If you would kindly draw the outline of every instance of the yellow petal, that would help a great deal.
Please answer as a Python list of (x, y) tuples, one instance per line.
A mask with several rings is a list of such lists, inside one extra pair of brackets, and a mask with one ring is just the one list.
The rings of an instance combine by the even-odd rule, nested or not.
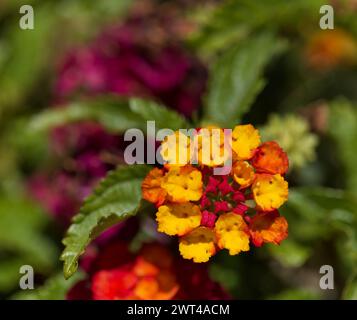
[(249, 251), (249, 240), (248, 227), (244, 220), (240, 215), (233, 213), (227, 213), (220, 216), (216, 222), (215, 227), (215, 231), (217, 236), (218, 242), (218, 246), (223, 249), (224, 248), (229, 250), (229, 255), (235, 255), (243, 251)]
[(246, 125), (239, 125), (235, 127), (232, 133), (232, 148), (238, 160), (247, 160), (251, 158), (254, 154), (254, 150), (260, 145), (260, 138), (259, 131), (250, 124)]
[(173, 202), (179, 202), (196, 201), (200, 199), (202, 195), (202, 175), (200, 171), (190, 166), (180, 167), (170, 167), (169, 170), (164, 177), (162, 181), (161, 187), (167, 192)]
[(195, 229), (183, 237), (180, 238), (179, 250), (184, 259), (191, 259), (197, 263), (206, 262), (214, 255), (216, 251), (215, 244), (215, 237), (214, 233), (211, 229), (204, 227), (200, 227)]
[(160, 153), (163, 159), (170, 165), (184, 166), (190, 162), (190, 138), (184, 134), (179, 131), (177, 131), (173, 134), (165, 137), (164, 141), (162, 142), (161, 147)]
[(288, 196), (288, 184), (281, 175), (277, 174), (273, 175), (267, 174), (256, 174), (256, 177), (252, 187), (253, 196), (258, 208), (264, 211), (271, 211), (278, 208), (287, 200)]
[(229, 145), (225, 146), (225, 134), (223, 130), (219, 128), (210, 126), (212, 127), (206, 128), (202, 128), (194, 138), (194, 145), (196, 149), (195, 155), (199, 164), (209, 166), (219, 166), (223, 164), (230, 156)]
[(160, 206), (156, 215), (156, 219), (158, 223), (158, 231), (165, 233), (169, 235), (183, 235), (192, 230), (200, 225), (201, 218), (201, 214), (200, 210), (198, 206), (191, 203), (183, 203), (181, 204), (169, 204)]

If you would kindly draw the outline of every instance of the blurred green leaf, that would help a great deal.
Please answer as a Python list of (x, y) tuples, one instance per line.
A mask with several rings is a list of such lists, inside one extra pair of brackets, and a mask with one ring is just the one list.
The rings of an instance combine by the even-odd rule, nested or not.
[[(77, 1), (69, 0), (59, 0), (61, 1), (56, 1), (57, 17), (65, 30), (66, 36), (69, 31), (85, 38), (86, 38), (90, 35), (96, 34), (101, 28), (102, 26), (111, 22), (117, 22), (127, 11), (135, 0), (123, 0), (119, 1), (115, 0), (97, 1), (75, 0)], [(90, 29), (93, 24), (97, 27), (90, 31)]]
[(52, 53), (51, 48), (48, 44), (53, 39), (54, 23), (52, 13), (54, 12), (52, 4), (47, 3), (35, 9), (36, 14), (35, 21), (36, 25), (34, 30), (23, 30), (19, 28), (18, 19), (14, 19), (6, 33), (3, 45), (6, 49), (6, 58), (0, 71), (0, 119), (5, 111), (13, 112), (18, 107), (23, 107), (24, 98), (29, 92), (38, 82), (40, 74), (48, 68), (48, 62)]
[(267, 33), (256, 36), (232, 48), (223, 54), (216, 62), (211, 73), (211, 77), (204, 113), (204, 123), (211, 123), (230, 128), (239, 123), (243, 115), (248, 111), (251, 104), (264, 86), (263, 75), (264, 68), (273, 56), (282, 51), (286, 43)]
[(346, 287), (345, 287), (342, 295), (342, 299), (349, 300), (357, 300), (357, 273), (351, 277), (347, 283)]
[(356, 151), (357, 145), (357, 107), (346, 100), (341, 99), (332, 103), (330, 107), (328, 129), (328, 133), (332, 136), (336, 143), (337, 148), (336, 153), (339, 159), (343, 165), (345, 170), (345, 178), (347, 182), (347, 188), (353, 192), (356, 192), (357, 188), (357, 155)]
[(10, 257), (6, 259), (0, 259), (0, 292), (5, 292), (13, 290), (18, 282), (19, 282), (20, 276), (21, 276), (19, 272), (21, 266), (24, 265), (24, 261), (20, 258), (10, 258)]
[(351, 272), (357, 263), (357, 200), (353, 194), (341, 190), (318, 187), (303, 187), (291, 189), (289, 196), (289, 200), (285, 206), (281, 208), (281, 212), (287, 219), (289, 223), (289, 240), (297, 241), (300, 245), (307, 246), (316, 245), (317, 241), (331, 240), (336, 246), (341, 259), (341, 267), (346, 267), (346, 272)]
[(19, 281), (15, 277), (15, 271), (18, 275), (19, 270), (16, 266), (27, 264), (32, 265), (37, 272), (46, 274), (53, 268), (58, 254), (57, 248), (53, 242), (42, 233), (43, 229), (48, 222), (48, 218), (44, 215), (40, 209), (31, 203), (18, 197), (14, 199), (0, 198), (0, 253), (4, 254), (4, 258), (0, 258), (0, 268), (2, 275), (0, 278), (0, 290), (7, 290), (10, 286), (14, 284), (13, 280)]
[[(221, 2), (213, 10), (209, 7), (206, 11), (206, 16), (198, 31), (191, 36), (190, 43), (199, 50), (202, 55), (210, 55), (234, 43), (250, 36), (252, 32), (262, 29), (267, 30), (267, 28), (272, 30), (287, 29), (292, 29), (300, 31), (303, 22), (305, 27), (309, 22), (311, 27), (314, 27), (319, 9), (325, 2), (322, 0), (297, 0), (288, 2), (285, 0), (271, 0), (267, 1), (255, 0), (227, 0)], [(202, 19), (201, 7), (200, 6), (198, 17)], [(303, 21), (300, 17), (304, 17)]]
[(68, 280), (64, 279), (63, 274), (59, 274), (47, 280), (45, 284), (39, 288), (32, 290), (28, 290), (21, 292), (19, 292), (12, 297), (13, 300), (65, 300), (67, 293), (72, 286), (77, 282), (81, 280), (84, 276), (84, 273), (79, 272)]
[(108, 97), (102, 97), (92, 100), (79, 102), (56, 108), (48, 109), (33, 118), (29, 125), (29, 129), (37, 131), (47, 130), (60, 125), (73, 122), (88, 120), (96, 121), (102, 124), (107, 130), (120, 133), (131, 128), (136, 128), (146, 131), (146, 121), (155, 121), (156, 129), (165, 128), (176, 129), (189, 127), (187, 121), (180, 115), (174, 111), (151, 101), (147, 101), (140, 99), (132, 99), (128, 102), (111, 96)]
[(156, 127), (160, 129), (165, 128), (169, 128), (173, 130), (183, 129), (189, 127), (187, 120), (182, 116), (176, 112), (154, 102), (136, 98), (130, 99), (130, 108), (132, 112), (140, 116), (145, 121), (151, 120), (155, 122)]
[(17, 155), (15, 151), (11, 149), (5, 144), (5, 146), (0, 140), (0, 155), (1, 153), (0, 162), (0, 193), (11, 196), (16, 193), (19, 195), (23, 194), (24, 190), (23, 191), (24, 187), (21, 180), (21, 175), (17, 166)]
[(289, 289), (281, 292), (275, 295), (269, 297), (268, 299), (273, 300), (316, 300), (320, 298), (321, 298), (318, 294), (305, 289)]
[(101, 97), (99, 98), (77, 102), (76, 102), (60, 107), (47, 109), (33, 118), (29, 124), (29, 129), (37, 131), (48, 130), (57, 126), (80, 121), (97, 121), (110, 131), (121, 132), (131, 128), (142, 128), (143, 125), (141, 117), (133, 113), (129, 108), (127, 103), (123, 100), (110, 97)]
[(49, 155), (48, 150), (48, 142), (49, 136), (44, 132), (33, 130), (28, 126), (29, 117), (18, 117), (7, 124), (2, 137), (0, 141), (2, 148), (7, 149), (10, 154), (13, 153), (14, 165), (20, 168), (25, 168), (25, 170), (36, 168), (42, 165)]
[(39, 232), (47, 221), (46, 217), (37, 207), (30, 203), (19, 199), (14, 200), (6, 199), (0, 199), (0, 249), (17, 252), (22, 254), (43, 267), (50, 267), (56, 254), (56, 249), (52, 243)]
[(282, 214), (286, 216), (290, 225), (295, 227), (289, 229), (292, 236), (301, 241), (310, 241), (325, 238), (329, 235), (334, 228), (333, 223), (336, 222), (335, 214), (343, 209), (350, 219), (354, 219), (356, 208), (354, 210), (355, 200), (346, 193), (341, 190), (331, 189), (319, 187), (303, 187), (291, 189), (289, 193), (289, 199), (286, 205), (280, 209)]
[(110, 172), (95, 190), (91, 196), (86, 199), (79, 213), (73, 219), (72, 225), (68, 229), (67, 234), (63, 241), (65, 248), (61, 256), (61, 260), (64, 261), (64, 274), (67, 279), (77, 270), (79, 257), (84, 251), (87, 245), (97, 236), (102, 232), (111, 226), (127, 218), (136, 214), (139, 209), (141, 201), (141, 184), (143, 179), (151, 167), (143, 165), (129, 166), (121, 167), (114, 171)]
[(16, 0), (6, 1), (6, 0), (0, 2), (0, 19), (4, 15), (14, 12), (18, 13), (21, 6), (26, 4), (27, 5), (34, 5), (39, 0)]
[(268, 246), (268, 249), (272, 256), (278, 260), (283, 266), (288, 267), (301, 267), (307, 260), (310, 256), (311, 252), (311, 248), (303, 245), (289, 238), (288, 238), (279, 245), (280, 246), (272, 245)]
[[(40, 85), (44, 94), (48, 94), (46, 84), (40, 81), (45, 77), (49, 79), (49, 74), (54, 71), (53, 61), (57, 61), (61, 54), (71, 47), (76, 46), (84, 40), (91, 40), (108, 21), (117, 21), (127, 10), (134, 0), (122, 0), (94, 1), (90, 2), (83, 0), (74, 1), (70, 0), (48, 1), (28, 0), (30, 1), (12, 0), (0, 3), (0, 19), (2, 14), (9, 15), (3, 24), (5, 28), (1, 35), (0, 44), (0, 121), (8, 114), (14, 114), (18, 109), (25, 110), (32, 106), (25, 103), (28, 96)], [(20, 6), (25, 4), (33, 5), (35, 14), (35, 30), (23, 30), (19, 28)]]

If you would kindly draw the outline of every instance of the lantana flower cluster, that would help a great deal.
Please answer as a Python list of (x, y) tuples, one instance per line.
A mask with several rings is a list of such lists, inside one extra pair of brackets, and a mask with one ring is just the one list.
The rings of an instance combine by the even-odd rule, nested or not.
[[(144, 199), (155, 204), (157, 208), (156, 218), (159, 232), (179, 237), (179, 251), (183, 257), (198, 263), (206, 262), (217, 252), (222, 249), (227, 249), (230, 255), (236, 255), (243, 251), (249, 251), (251, 243), (258, 247), (265, 243), (278, 244), (288, 236), (288, 224), (285, 218), (279, 214), (278, 210), (288, 198), (288, 184), (284, 177), (288, 169), (289, 164), (287, 155), (275, 141), (261, 143), (259, 131), (251, 125), (237, 125), (228, 136), (223, 129), (212, 127), (197, 130), (190, 136), (178, 131), (164, 139), (161, 145), (161, 154), (166, 164), (161, 168), (155, 168), (150, 171), (142, 183), (142, 193)], [(219, 175), (215, 174), (217, 167), (223, 167), (231, 159), (231, 169)]]

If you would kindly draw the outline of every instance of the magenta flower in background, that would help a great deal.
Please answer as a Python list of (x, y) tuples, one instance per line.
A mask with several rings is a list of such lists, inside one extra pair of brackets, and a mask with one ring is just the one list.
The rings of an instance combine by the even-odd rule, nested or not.
[[(105, 31), (88, 47), (75, 50), (66, 57), (60, 69), (58, 78), (55, 85), (56, 99), (61, 102), (78, 95), (91, 95), (107, 93), (113, 93), (122, 96), (137, 96), (154, 98), (168, 106), (177, 110), (186, 116), (190, 116), (194, 110), (197, 110), (201, 103), (201, 98), (205, 87), (207, 75), (206, 69), (199, 61), (180, 46), (177, 41), (171, 39), (167, 43), (153, 44), (145, 37), (141, 35), (144, 28), (149, 27), (144, 17), (136, 17), (130, 19), (122, 25), (112, 27)], [(165, 26), (168, 22), (161, 22), (160, 28), (153, 29), (152, 38), (157, 33), (164, 32)]]

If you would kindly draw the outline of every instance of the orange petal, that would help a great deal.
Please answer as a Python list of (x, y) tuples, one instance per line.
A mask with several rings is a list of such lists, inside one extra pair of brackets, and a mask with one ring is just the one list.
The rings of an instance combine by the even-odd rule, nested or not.
[(284, 217), (280, 216), (277, 210), (270, 212), (258, 212), (251, 220), (249, 225), (250, 233), (253, 242), (255, 246), (260, 246), (264, 243), (271, 243), (278, 244), (285, 239), (288, 235), (288, 225), (287, 221)]
[(151, 300), (157, 293), (159, 289), (159, 286), (157, 281), (156, 278), (152, 277), (142, 277), (138, 282), (134, 290), (136, 296), (141, 300)]
[(143, 276), (154, 276), (158, 274), (160, 269), (153, 264), (149, 262), (145, 259), (143, 257), (139, 256), (140, 257), (137, 257), (135, 264), (133, 268), (133, 272), (138, 276), (142, 277)]
[(252, 164), (257, 172), (261, 173), (278, 174), (283, 175), (287, 172), (289, 165), (288, 156), (279, 145), (279, 144), (274, 141), (269, 141), (271, 142), (266, 142), (261, 145), (257, 150), (252, 160)]
[(167, 194), (165, 189), (161, 188), (161, 185), (164, 174), (164, 170), (157, 168), (153, 168), (148, 174), (145, 178), (142, 183), (142, 193), (143, 199), (156, 204), (158, 206), (160, 206), (165, 200)]
[(255, 175), (254, 168), (246, 161), (236, 161), (233, 165), (232, 172), (234, 180), (239, 184), (241, 189), (245, 188), (249, 186), (253, 183)]

